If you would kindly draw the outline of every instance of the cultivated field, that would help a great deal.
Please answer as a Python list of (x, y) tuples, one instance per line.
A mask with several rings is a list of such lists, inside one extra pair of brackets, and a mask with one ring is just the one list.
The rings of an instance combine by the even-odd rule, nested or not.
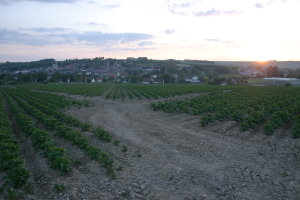
[[(1, 129), (0, 148), (0, 183), (1, 189), (0, 198), (5, 199), (134, 199), (250, 199), (300, 199), (300, 145), (299, 136), (300, 120), (299, 116), (300, 88), (292, 87), (230, 87), (187, 85), (91, 85), (87, 84), (77, 85), (49, 85), (32, 85), (9, 87), (1, 87), (0, 106)], [(37, 90), (51, 91), (52, 93), (38, 91)]]

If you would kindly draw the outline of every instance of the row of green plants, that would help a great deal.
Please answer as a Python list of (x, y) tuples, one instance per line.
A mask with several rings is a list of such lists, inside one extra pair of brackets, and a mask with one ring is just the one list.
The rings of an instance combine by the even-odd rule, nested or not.
[(47, 104), (51, 104), (57, 108), (68, 108), (73, 106), (78, 107), (86, 106), (86, 107), (90, 106), (90, 103), (87, 101), (77, 101), (65, 96), (58, 95), (44, 92), (34, 92), (28, 89), (22, 89), (22, 87), (17, 91), (21, 91), (26, 94), (39, 99), (40, 101), (44, 103), (47, 102)]
[(295, 126), (293, 128), (293, 134), (295, 138), (296, 138), (300, 137), (300, 113), (296, 118)]
[[(90, 106), (90, 103), (83, 101), (75, 101), (67, 97), (43, 92), (33, 91), (26, 88), (0, 87), (0, 171), (4, 176), (5, 183), (1, 182), (0, 188), (1, 198), (12, 199), (20, 198), (24, 191), (31, 193), (33, 189), (30, 183), (30, 173), (25, 167), (19, 144), (20, 134), (23, 134), (31, 140), (30, 145), (48, 161), (49, 167), (58, 171), (61, 175), (65, 175), (72, 171), (72, 165), (77, 163), (66, 156), (66, 150), (57, 146), (53, 140), (54, 134), (77, 146), (90, 158), (99, 162), (106, 170), (107, 174), (113, 178), (116, 177), (113, 167), (113, 159), (109, 154), (96, 147), (91, 144), (84, 134), (85, 131), (89, 131), (96, 137), (105, 142), (113, 142), (114, 145), (119, 146), (119, 141), (113, 140), (110, 133), (101, 127), (94, 128), (90, 124), (82, 122), (75, 118), (64, 113), (61, 109), (72, 107)], [(12, 126), (15, 127), (12, 131)], [(120, 167), (115, 169), (119, 170)]]
[(111, 86), (111, 84), (102, 84), (96, 83), (98, 84), (78, 83), (52, 83), (50, 84), (34, 84), (20, 85), (17, 87), (24, 89), (29, 89), (42, 90), (52, 92), (57, 92), (71, 94), (86, 96), (99, 96), (106, 92)]
[(111, 90), (107, 93), (106, 97), (114, 100), (127, 98), (132, 99), (136, 98), (139, 99), (145, 98), (146, 99), (151, 99), (155, 98), (156, 99), (162, 97), (170, 97), (180, 95), (195, 93), (204, 93), (221, 90), (222, 91), (227, 89), (229, 87), (213, 86), (209, 85), (187, 84), (168, 84), (164, 85), (158, 84), (145, 85), (141, 84), (120, 84), (113, 86)]
[(11, 111), (14, 115), (15, 120), (22, 132), (26, 134), (26, 136), (30, 137), (32, 146), (36, 150), (41, 151), (42, 155), (47, 159), (50, 167), (54, 169), (59, 171), (62, 175), (69, 173), (71, 170), (71, 164), (70, 160), (66, 155), (66, 149), (62, 148), (55, 145), (50, 133), (46, 131), (36, 127), (33, 121), (23, 112), (16, 106), (11, 97), (7, 97), (9, 106)]
[[(196, 115), (201, 115), (200, 123), (203, 126), (213, 122), (225, 120), (233, 120), (239, 122), (241, 125), (241, 130), (244, 131), (262, 128), (265, 134), (271, 135), (279, 128), (286, 125), (291, 122), (294, 122), (296, 128), (298, 123), (296, 117), (300, 112), (300, 88), (296, 87), (258, 87), (244, 86), (242, 87), (232, 87), (222, 91), (213, 91), (195, 98), (183, 100), (175, 100), (153, 103), (150, 105), (153, 110), (157, 111), (185, 113)], [(294, 132), (294, 137), (299, 137), (299, 135)]]
[(196, 93), (203, 93), (220, 90), (224, 90), (228, 87), (214, 86), (209, 85), (189, 84), (167, 84), (163, 85), (159, 84), (144, 85), (138, 84), (134, 84), (132, 85), (125, 85), (121, 86), (125, 89), (126, 92), (131, 93), (135, 98), (135, 95), (138, 99), (139, 97), (150, 98), (169, 97), (174, 96), (187, 94)]
[(23, 161), (21, 153), (20, 147), (13, 133), (11, 123), (8, 117), (7, 113), (4, 108), (4, 101), (1, 93), (0, 96), (0, 152), (0, 171), (5, 172), (5, 180), (4, 184), (0, 188), (0, 192), (6, 190), (8, 193), (12, 191), (11, 187), (15, 188), (19, 188), (27, 184), (30, 176), (30, 172), (26, 168)]
[(81, 128), (82, 131), (91, 131), (93, 134), (95, 136), (101, 140), (103, 141), (110, 142), (112, 141), (112, 137), (110, 133), (104, 129), (100, 127), (94, 128), (89, 124), (84, 122), (82, 122), (77, 119), (62, 112), (57, 109), (53, 108), (53, 105), (46, 102), (40, 103), (40, 99), (36, 98), (35, 98), (26, 91), (26, 93), (25, 93), (21, 91), (16, 94), (16, 95), (24, 100), (31, 105), (32, 105), (44, 113), (55, 118), (61, 122), (65, 123), (67, 125), (76, 127)]
[(79, 95), (88, 96), (97, 96), (104, 95), (106, 99), (118, 100), (131, 99), (136, 99), (147, 98), (145, 99), (164, 97), (169, 97), (179, 95), (194, 93), (204, 93), (214, 91), (226, 90), (230, 86), (214, 86), (210, 85), (190, 84), (151, 84), (147, 85), (143, 84), (102, 84), (98, 83), (92, 84), (62, 84), (35, 84), (23, 86), (17, 86), (21, 88), (32, 89), (51, 92), (59, 92), (63, 93)]
[(27, 91), (26, 93), (20, 91), (16, 95), (24, 100), (31, 105), (32, 105), (37, 108), (43, 112), (48, 115), (50, 115), (62, 122), (63, 122), (68, 125), (81, 128), (82, 131), (87, 131), (91, 129), (92, 128), (89, 124), (82, 122), (75, 118), (65, 114), (55, 107), (56, 104), (53, 104), (46, 102), (41, 103), (41, 99), (33, 96), (30, 94), (33, 92), (28, 92), (30, 93), (29, 95)]
[(47, 129), (55, 132), (59, 136), (61, 137), (82, 149), (85, 154), (92, 159), (98, 161), (106, 168), (107, 174), (114, 178), (115, 174), (113, 168), (113, 161), (110, 155), (100, 149), (93, 146), (89, 142), (80, 131), (75, 130), (68, 126), (64, 123), (50, 115), (46, 114), (39, 109), (34, 106), (30, 105), (25, 101), (17, 96), (18, 95), (13, 95), (19, 106), (23, 109), (39, 123), (43, 125)]
[(114, 100), (121, 99), (123, 101), (126, 97), (127, 95), (125, 91), (121, 88), (120, 84), (114, 84), (116, 85), (112, 85), (112, 87), (107, 92), (105, 96), (106, 99), (110, 99)]

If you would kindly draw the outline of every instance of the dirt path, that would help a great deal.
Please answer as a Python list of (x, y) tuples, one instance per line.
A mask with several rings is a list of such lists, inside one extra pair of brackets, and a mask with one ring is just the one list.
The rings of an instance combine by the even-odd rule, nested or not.
[[(129, 151), (126, 160), (123, 171), (119, 173), (118, 184), (122, 189), (127, 188), (126, 196), (133, 198), (156, 199), (239, 199), (262, 199), (267, 200), (300, 199), (300, 157), (300, 141), (278, 134), (274, 136), (266, 136), (262, 134), (253, 132), (241, 133), (238, 125), (234, 122), (227, 122), (211, 125), (205, 128), (199, 127), (199, 117), (182, 114), (171, 114), (152, 111), (149, 107), (150, 100), (118, 102), (109, 101), (96, 97), (90, 98), (95, 107), (66, 111), (79, 119), (92, 123), (95, 126), (99, 125), (110, 131), (115, 137), (128, 146)], [(138, 151), (140, 156), (135, 156)]]

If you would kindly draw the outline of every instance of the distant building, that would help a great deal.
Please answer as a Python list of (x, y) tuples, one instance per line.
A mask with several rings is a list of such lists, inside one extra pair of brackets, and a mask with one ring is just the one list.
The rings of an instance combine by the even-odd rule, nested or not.
[(26, 70), (16, 71), (12, 72), (12, 74), (17, 74), (21, 73), (22, 74), (26, 74), (32, 72), (30, 70), (24, 69)]
[(56, 63), (52, 65), (52, 67), (54, 70), (58, 70), (58, 66), (57, 61)]
[(102, 83), (103, 81), (103, 79), (102, 78), (98, 78), (95, 80), (99, 83)]
[(220, 85), (222, 86), (226, 86), (227, 84), (226, 80), (225, 82), (224, 80), (223, 83), (222, 81)]
[(200, 80), (198, 76), (194, 76), (190, 79), (185, 79), (186, 82), (195, 83), (200, 83)]
[(142, 80), (142, 84), (148, 84), (153, 83), (153, 80), (150, 78), (145, 78)]
[(157, 77), (157, 75), (155, 74), (153, 75), (151, 75), (152, 80), (153, 79), (156, 79)]
[(243, 76), (250, 77), (254, 77), (252, 78), (256, 77), (261, 76), (263, 75), (263, 71), (262, 73), (261, 71), (250, 68), (247, 68), (247, 69), (239, 71), (239, 74)]
[(266, 85), (284, 85), (288, 84), (295, 85), (299, 85), (300, 87), (300, 79), (294, 78), (283, 78), (277, 77), (274, 77), (270, 78), (265, 78), (263, 79), (263, 83)]

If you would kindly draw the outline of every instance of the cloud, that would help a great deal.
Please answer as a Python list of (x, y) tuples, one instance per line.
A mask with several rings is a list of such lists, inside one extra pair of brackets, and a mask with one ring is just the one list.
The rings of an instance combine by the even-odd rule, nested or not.
[(210, 10), (196, 12), (192, 13), (195, 14), (193, 15), (197, 17), (210, 16), (226, 15), (237, 15), (241, 13), (235, 10), (220, 10), (212, 9)]
[(101, 7), (112, 9), (120, 7), (120, 5), (104, 5)]
[(163, 32), (165, 32), (165, 34), (171, 34), (175, 32), (175, 30), (173, 29), (167, 29)]
[(221, 43), (230, 44), (234, 43), (234, 41), (230, 41), (215, 39), (205, 39), (206, 41), (211, 42), (216, 42)]
[(78, 1), (80, 0), (0, 0), (0, 4), (8, 5), (9, 4), (25, 1), (37, 2), (44, 3), (73, 3)]
[(32, 31), (42, 33), (53, 33), (60, 32), (69, 31), (69, 29), (63, 28), (48, 28), (42, 27), (38, 27), (36, 28), (21, 28), (21, 30), (30, 31)]
[[(173, 3), (169, 1), (168, 2), (168, 10), (173, 14), (184, 16), (194, 16), (198, 17), (207, 16), (229, 15), (237, 15), (241, 13), (241, 12), (234, 10), (221, 10), (214, 8), (208, 10), (198, 11), (194, 9), (198, 7), (199, 9), (199, 2), (195, 1), (190, 1), (182, 3)], [(198, 2), (198, 6), (197, 4)]]
[(127, 43), (129, 42), (138, 41), (142, 40), (149, 39), (153, 38), (153, 35), (142, 33), (104, 33), (93, 31), (88, 31), (90, 32), (86, 32), (79, 34), (77, 33), (69, 34), (62, 35), (66, 38), (70, 37), (71, 38), (75, 38), (80, 41), (86, 41), (90, 43), (91, 44), (103, 44), (109, 42)]
[(266, 4), (269, 5), (273, 4), (274, 2), (274, 0), (268, 0)]
[(143, 42), (139, 42), (138, 45), (139, 46), (141, 47), (146, 46), (152, 45), (155, 43), (151, 41), (141, 41)]
[(100, 23), (93, 22), (89, 22), (88, 25), (93, 26), (98, 26), (99, 24)]
[(103, 48), (104, 51), (142, 51), (149, 50), (158, 49), (156, 48), (140, 48), (135, 47), (131, 48)]
[(263, 8), (264, 6), (260, 3), (256, 3), (255, 6), (257, 8)]
[(257, 8), (263, 8), (269, 6), (270, 6), (276, 2), (282, 3), (286, 3), (289, 1), (287, 0), (279, 0), (281, 1), (277, 0), (278, 1), (272, 0), (266, 0), (263, 2), (258, 2), (253, 5)]
[(40, 36), (35, 36), (30, 34), (17, 31), (4, 29), (0, 29), (0, 44), (11, 44), (9, 43), (18, 44), (37, 45), (51, 44), (56, 43), (52, 40), (51, 40), (44, 38)]
[(92, 22), (88, 22), (83, 25), (87, 25), (93, 27), (100, 27), (104, 28), (108, 26), (104, 23)]
[[(0, 4), (7, 5), (20, 2), (31, 2), (48, 3), (61, 3), (70, 4), (81, 1), (79, 0), (0, 0)], [(101, 7), (107, 8), (111, 9), (120, 7), (120, 5), (114, 4), (110, 4), (106, 5), (102, 5)], [(96, 4), (100, 2), (95, 1), (88, 1), (87, 3), (92, 4)]]
[(183, 16), (187, 16), (188, 14), (189, 13), (185, 10), (189, 8), (194, 4), (196, 3), (193, 1), (192, 2), (188, 1), (189, 2), (177, 3), (168, 2), (168, 5), (167, 6), (169, 11), (173, 14), (181, 15)]
[(177, 7), (182, 8), (188, 8), (192, 6), (192, 5), (196, 3), (193, 1), (187, 1), (189, 2), (177, 3), (169, 3), (168, 7), (173, 8), (179, 8)]
[(123, 44), (132, 42), (136, 42), (153, 38), (154, 36), (149, 34), (143, 33), (105, 33), (94, 31), (89, 31), (80, 33), (78, 32), (74, 32), (60, 33), (60, 31), (65, 29), (55, 28), (51, 29), (43, 28), (32, 28), (35, 32), (35, 33), (31, 32), (31, 33), (19, 31), (14, 30), (0, 29), (0, 44), (17, 44), (36, 45), (40, 46), (44, 45), (74, 43), (83, 43), (89, 45), (96, 45), (119, 44)]
[(182, 15), (183, 16), (187, 16), (188, 14), (184, 12), (180, 12), (175, 10), (176, 9), (169, 8), (169, 11), (173, 14)]

